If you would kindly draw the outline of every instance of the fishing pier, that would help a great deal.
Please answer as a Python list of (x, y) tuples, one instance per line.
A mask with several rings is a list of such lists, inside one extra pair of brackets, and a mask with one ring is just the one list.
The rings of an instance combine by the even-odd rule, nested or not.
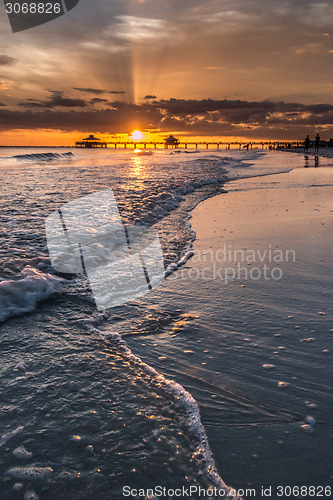
[(91, 137), (76, 142), (74, 147), (81, 148), (102, 148), (125, 149), (182, 149), (206, 150), (213, 149), (245, 149), (250, 150), (254, 148), (267, 149), (279, 149), (294, 148), (303, 146), (303, 141), (250, 141), (252, 142), (238, 141), (234, 142), (226, 141), (215, 142), (181, 141), (173, 138), (169, 138), (163, 141), (116, 141), (102, 141), (92, 136)]

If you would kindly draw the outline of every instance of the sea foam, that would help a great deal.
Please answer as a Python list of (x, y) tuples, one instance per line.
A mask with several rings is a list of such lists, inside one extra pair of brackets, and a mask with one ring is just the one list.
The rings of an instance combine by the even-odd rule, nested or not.
[[(134, 355), (119, 333), (114, 332), (105, 334), (105, 332), (99, 331), (101, 335), (106, 337), (117, 345), (117, 349), (122, 352), (131, 363), (137, 366), (149, 376), (153, 378), (155, 383), (184, 411), (186, 418), (188, 429), (193, 437), (193, 441), (197, 443), (197, 453), (203, 456), (206, 477), (215, 487), (226, 492), (227, 497), (234, 500), (241, 500), (241, 497), (233, 494), (234, 490), (225, 484), (218, 472), (216, 466), (209, 444), (207, 435), (201, 420), (200, 411), (198, 405), (192, 395), (184, 389), (181, 385), (174, 381), (166, 378), (152, 367), (142, 361), (138, 356)], [(96, 333), (99, 330), (95, 329)]]
[(7, 475), (15, 479), (22, 480), (43, 480), (48, 479), (51, 475), (53, 471), (50, 467), (15, 467), (7, 470)]
[(24, 313), (31, 312), (35, 309), (38, 302), (46, 299), (60, 289), (62, 280), (54, 275), (46, 274), (28, 266), (21, 273), (21, 279), (15, 280), (0, 281), (0, 323), (11, 317), (16, 316)]
[(7, 444), (7, 442), (23, 431), (23, 426), (21, 426), (17, 428), (2, 435), (0, 439), (0, 448), (5, 445)]

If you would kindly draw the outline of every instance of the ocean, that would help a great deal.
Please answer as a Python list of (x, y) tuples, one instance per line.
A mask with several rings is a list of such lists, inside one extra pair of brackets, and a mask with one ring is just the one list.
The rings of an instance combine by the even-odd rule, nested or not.
[[(291, 463), (283, 448), (286, 432), (293, 435), (293, 466), (304, 440), (318, 435), (317, 454), (332, 464), (330, 452), (325, 443), (333, 428), (328, 416), (332, 373), (329, 362), (331, 284), (327, 279), (331, 263), (317, 264), (318, 239), (306, 237), (310, 251), (300, 269), (290, 266), (288, 300), (270, 302), (271, 290), (261, 279), (260, 300), (251, 286), (240, 289), (236, 281), (226, 285), (217, 295), (212, 280), (193, 279), (187, 274), (193, 266), (196, 232), (191, 217), (202, 206), (237, 190), (243, 193), (245, 206), (250, 193), (279, 192), (281, 176), (285, 180), (291, 171), (304, 168), (304, 155), (262, 150), (194, 151), (155, 150), (151, 156), (128, 150), (33, 149), (0, 148), (1, 198), (0, 286), (1, 402), (0, 436), (1, 499), (96, 500), (124, 498), (124, 486), (137, 491), (129, 498), (139, 498), (141, 491), (160, 485), (171, 490), (181, 487), (226, 488), (225, 483), (236, 488), (274, 484), (290, 471)], [(52, 269), (45, 233), (45, 219), (66, 203), (112, 188), (124, 226), (142, 225), (159, 233), (167, 277), (159, 286), (145, 296), (108, 310), (98, 312), (86, 274), (63, 274)], [(237, 206), (229, 203), (215, 214), (227, 226), (217, 228), (215, 241), (226, 227), (237, 235), (225, 243), (245, 246), (252, 237), (245, 230), (256, 216), (245, 208), (238, 218), (226, 214)], [(305, 375), (307, 367), (297, 363), (289, 330), (309, 329), (295, 344), (306, 348), (317, 340), (318, 331), (324, 331), (320, 355), (305, 353), (311, 373), (325, 367), (325, 376), (312, 377), (310, 389)], [(290, 296), (306, 298), (312, 292), (318, 321), (308, 329), (309, 308), (298, 307), (296, 324)], [(287, 344), (289, 375), (270, 383), (277, 355)], [(291, 183), (290, 190), (324, 189), (328, 181), (308, 179)], [(324, 433), (314, 432), (313, 414), (318, 404), (325, 412)], [(270, 463), (257, 448), (258, 437), (268, 453), (271, 436), (279, 447)], [(285, 345), (271, 347), (266, 334), (286, 336)], [(322, 259), (329, 251), (331, 240), (321, 235)], [(294, 248), (293, 230), (286, 236), (282, 231), (278, 238)], [(320, 170), (331, 171), (331, 158), (320, 158)], [(322, 466), (318, 484), (329, 479), (329, 467)], [(290, 389), (293, 377), (303, 377), (304, 383)], [(213, 226), (214, 210), (200, 228)], [(284, 381), (287, 397), (282, 403), (279, 383)], [(207, 250), (207, 238), (197, 239), (202, 252)], [(292, 478), (293, 484), (302, 474), (300, 465)], [(306, 441), (305, 452), (312, 454), (311, 441)], [(238, 219), (247, 223), (236, 232)], [(199, 498), (194, 489), (189, 498)], [(281, 320), (291, 316), (286, 326)], [(315, 284), (308, 275), (316, 274)], [(305, 410), (300, 411), (300, 397)]]

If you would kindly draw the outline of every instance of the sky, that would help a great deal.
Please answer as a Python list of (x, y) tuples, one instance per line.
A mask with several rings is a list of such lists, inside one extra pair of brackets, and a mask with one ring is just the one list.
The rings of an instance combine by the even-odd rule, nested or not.
[(80, 0), (79, 4), (67, 14), (41, 26), (12, 34), (3, 3), (0, 3), (0, 145), (69, 145), (91, 132), (107, 138), (131, 133), (134, 129), (149, 130), (154, 136), (173, 133), (181, 137), (219, 137), (253, 139), (303, 139), (308, 132), (312, 138), (318, 132), (326, 140), (333, 136), (333, 3), (329, 1), (287, 0)]

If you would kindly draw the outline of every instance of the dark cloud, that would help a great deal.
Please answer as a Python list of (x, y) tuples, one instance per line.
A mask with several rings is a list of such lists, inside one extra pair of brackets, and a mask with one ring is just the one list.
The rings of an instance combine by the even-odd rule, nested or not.
[(51, 98), (48, 100), (43, 101), (43, 100), (28, 99), (24, 102), (17, 104), (22, 107), (33, 108), (52, 108), (56, 107), (75, 108), (80, 108), (88, 106), (85, 100), (79, 99), (74, 99), (68, 98), (64, 96), (64, 92), (56, 90), (48, 90), (51, 94)]
[[(75, 110), (67, 111), (10, 111), (6, 109), (0, 110), (0, 131), (20, 128), (24, 129), (53, 128), (68, 132), (73, 131), (100, 133), (125, 133), (135, 128), (148, 129), (154, 128), (166, 132), (181, 132), (190, 135), (240, 136), (258, 138), (285, 139), (298, 139), (315, 128), (323, 133), (333, 135), (333, 106), (329, 104), (307, 104), (269, 101), (221, 100), (206, 99), (198, 100), (173, 99), (142, 103), (138, 105), (116, 101), (108, 102), (109, 109), (84, 111)], [(52, 99), (55, 103), (62, 100), (71, 101), (58, 93)], [(41, 107), (39, 101), (22, 103), (26, 106)]]
[(149, 94), (145, 96), (144, 99), (146, 100), (155, 99), (157, 98), (156, 95), (149, 95)]
[(31, 108), (43, 108), (48, 107), (41, 101), (42, 102), (36, 101), (31, 100), (33, 99), (28, 99), (27, 101), (18, 103), (18, 106), (22, 107)]
[(56, 107), (58, 106), (71, 108), (76, 107), (85, 107), (87, 104), (84, 100), (80, 99), (73, 99), (65, 97), (64, 98), (64, 93), (60, 91), (54, 91), (50, 100), (46, 101), (47, 107)]
[[(114, 109), (90, 111), (69, 111), (71, 112), (46, 110), (38, 112), (30, 110), (26, 111), (11, 111), (0, 109), (0, 131), (18, 129), (32, 129), (37, 130), (41, 128), (54, 129), (60, 129), (66, 132), (76, 130), (84, 133), (91, 132), (97, 133), (102, 132), (116, 133), (120, 131), (129, 131), (139, 126), (146, 121), (147, 113), (137, 112), (134, 117), (132, 110), (121, 109)], [(159, 122), (161, 116), (155, 115), (154, 121)]]
[(82, 92), (91, 93), (96, 94), (96, 95), (109, 93), (110, 94), (125, 94), (125, 91), (119, 91), (98, 89), (90, 88), (81, 88), (75, 87), (72, 89)]
[[(246, 117), (250, 117), (257, 113), (271, 113), (275, 111), (298, 111), (303, 109), (305, 105), (297, 103), (273, 102), (268, 100), (260, 101), (233, 100), (227, 99), (220, 100), (208, 99), (197, 100), (193, 99), (179, 99), (171, 98), (167, 100), (160, 100), (143, 106), (160, 109), (171, 115), (183, 116), (192, 115), (198, 115), (216, 112), (229, 114), (230, 113), (242, 114)], [(325, 107), (330, 105), (321, 105)]]
[(89, 101), (89, 103), (94, 105), (95, 104), (103, 103), (104, 102), (108, 102), (108, 100), (107, 99), (99, 98), (94, 98)]
[(309, 105), (306, 107), (308, 111), (309, 111), (316, 114), (320, 114), (327, 113), (333, 110), (333, 105), (327, 104), (317, 104), (315, 105)]
[(4, 107), (8, 105), (5, 104), (0, 102), (0, 107)]
[(139, 111), (142, 108), (140, 107), (142, 106), (131, 103), (127, 103), (122, 101), (109, 101), (108, 103), (111, 107), (113, 109), (130, 111), (134, 113)]
[(10, 56), (4, 54), (0, 54), (0, 66), (8, 66), (14, 64), (16, 61), (16, 59)]
[(82, 88), (74, 87), (73, 89), (77, 91), (88, 93), (99, 94), (103, 94), (107, 91), (101, 89), (87, 88)]

